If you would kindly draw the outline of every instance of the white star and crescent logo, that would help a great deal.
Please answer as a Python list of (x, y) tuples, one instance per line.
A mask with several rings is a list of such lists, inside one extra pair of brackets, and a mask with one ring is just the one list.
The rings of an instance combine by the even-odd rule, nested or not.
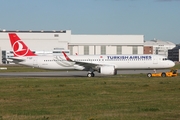
[(16, 56), (24, 56), (28, 53), (29, 49), (25, 47), (24, 49), (24, 42), (23, 44), (22, 40), (20, 40), (15, 42), (14, 41), (13, 47), (13, 51)]

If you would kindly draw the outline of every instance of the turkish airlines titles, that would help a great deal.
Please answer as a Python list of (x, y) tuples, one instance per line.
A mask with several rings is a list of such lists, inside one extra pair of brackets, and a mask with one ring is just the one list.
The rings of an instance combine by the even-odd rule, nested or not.
[(149, 55), (143, 56), (145, 55), (141, 56), (143, 55), (137, 56), (138, 55), (134, 56), (133, 55), (129, 56), (126, 56), (128, 55), (124, 56), (107, 56), (107, 59), (146, 59), (151, 60), (152, 58), (152, 56), (147, 56)]

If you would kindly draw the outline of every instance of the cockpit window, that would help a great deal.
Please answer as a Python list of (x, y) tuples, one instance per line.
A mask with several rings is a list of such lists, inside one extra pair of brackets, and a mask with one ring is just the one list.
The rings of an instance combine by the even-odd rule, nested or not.
[(163, 58), (163, 60), (169, 60), (167, 58)]

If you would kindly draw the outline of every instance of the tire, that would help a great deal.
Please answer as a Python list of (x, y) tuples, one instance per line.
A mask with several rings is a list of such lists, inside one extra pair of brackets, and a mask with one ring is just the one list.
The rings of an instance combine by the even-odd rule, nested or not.
[(151, 78), (149, 77), (152, 77), (152, 75), (153, 74), (149, 73), (148, 72), (147, 77)]
[(114, 75), (117, 75), (117, 70), (115, 68)]
[(92, 75), (93, 74), (89, 73), (88, 72), (87, 77), (92, 77)]
[(94, 77), (96, 75), (93, 73), (89, 73), (88, 72), (87, 77)]
[(93, 77), (96, 75), (94, 73), (90, 73), (92, 74), (92, 78)]
[(166, 77), (166, 73), (163, 72), (161, 75), (162, 77)]

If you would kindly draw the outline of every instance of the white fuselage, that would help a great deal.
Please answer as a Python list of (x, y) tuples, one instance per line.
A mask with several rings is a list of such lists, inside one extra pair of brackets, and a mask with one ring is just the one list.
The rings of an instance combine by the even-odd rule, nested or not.
[[(166, 57), (157, 55), (84, 55), (82, 56), (78, 55), (74, 56), (69, 56), (73, 62), (65, 60), (67, 59), (62, 55), (63, 56), (30, 56), (18, 57), (18, 59), (23, 59), (24, 61), (17, 63), (20, 64), (35, 67), (44, 69), (61, 70), (68, 70), (73, 69), (80, 70), (84, 70), (85, 63), (93, 64), (95, 64), (98, 66), (114, 66), (116, 70), (117, 69), (158, 69), (169, 68), (174, 66), (174, 62), (171, 61), (166, 59)], [(84, 63), (83, 65), (74, 64), (76, 63), (74, 62)]]

